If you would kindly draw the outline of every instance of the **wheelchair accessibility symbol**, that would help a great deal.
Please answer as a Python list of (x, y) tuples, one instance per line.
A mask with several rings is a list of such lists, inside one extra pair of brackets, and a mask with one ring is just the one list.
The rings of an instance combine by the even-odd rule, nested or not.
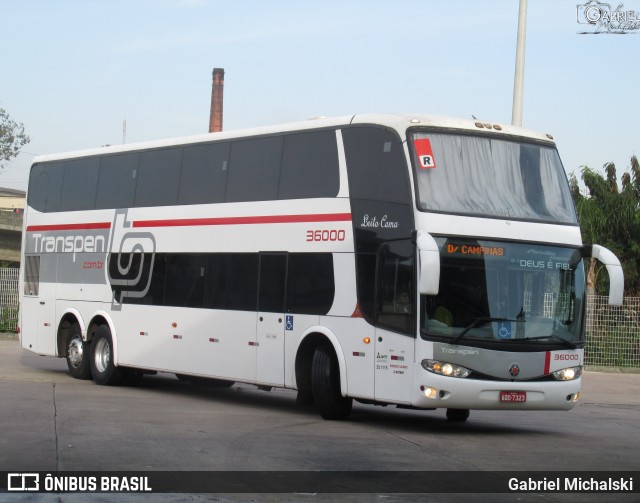
[(512, 335), (511, 328), (511, 323), (509, 322), (500, 322), (499, 325), (498, 334), (498, 338), (503, 339), (511, 339)]
[(285, 330), (289, 331), (293, 330), (293, 315), (286, 315), (285, 322)]

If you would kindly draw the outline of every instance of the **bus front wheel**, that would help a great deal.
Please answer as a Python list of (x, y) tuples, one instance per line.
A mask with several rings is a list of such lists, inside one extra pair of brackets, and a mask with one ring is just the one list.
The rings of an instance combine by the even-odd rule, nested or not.
[(78, 323), (74, 322), (69, 328), (66, 340), (66, 359), (69, 371), (72, 377), (79, 379), (88, 379), (92, 378), (90, 360), (90, 343), (83, 341), (80, 327)]
[(113, 350), (113, 341), (110, 331), (106, 325), (101, 325), (95, 332), (91, 346), (91, 371), (94, 381), (100, 385), (118, 385), (122, 383), (126, 376), (126, 369), (115, 367), (113, 360), (114, 353)]
[(314, 354), (312, 364), (312, 391), (315, 403), (322, 417), (327, 420), (346, 419), (350, 413), (352, 408), (352, 398), (341, 396), (339, 367), (336, 355), (331, 348), (325, 345), (317, 348)]
[(447, 409), (446, 415), (448, 422), (465, 422), (469, 418), (470, 414), (470, 409)]

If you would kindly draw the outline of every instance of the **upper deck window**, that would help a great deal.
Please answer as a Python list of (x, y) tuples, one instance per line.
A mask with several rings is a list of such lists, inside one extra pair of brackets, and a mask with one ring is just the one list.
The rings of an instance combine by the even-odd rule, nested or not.
[(336, 130), (327, 130), (307, 131), (202, 143), (164, 148), (142, 149), (124, 153), (111, 153), (33, 164), (29, 182), (28, 203), (31, 208), (41, 212), (75, 211), (82, 210), (260, 201), (337, 197), (340, 181)]
[(405, 156), (402, 143), (396, 134), (389, 130), (372, 126), (357, 126), (342, 130), (345, 146), (345, 152), (349, 174), (350, 195), (352, 199), (362, 199), (406, 204), (411, 200)]
[(419, 210), (487, 217), (569, 224), (578, 224), (568, 185), (567, 178), (556, 150), (553, 146), (487, 136), (483, 137), (461, 134), (450, 134), (430, 132), (419, 132), (412, 135), (410, 142), (415, 170)]

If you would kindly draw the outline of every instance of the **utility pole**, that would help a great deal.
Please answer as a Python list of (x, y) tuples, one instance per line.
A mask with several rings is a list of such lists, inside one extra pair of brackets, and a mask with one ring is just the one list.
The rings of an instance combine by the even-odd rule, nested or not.
[(523, 98), (524, 76), (525, 54), (526, 24), (527, 6), (527, 0), (520, 0), (519, 5), (519, 11), (516, 54), (516, 59), (514, 83), (512, 118), (512, 125), (522, 126)]

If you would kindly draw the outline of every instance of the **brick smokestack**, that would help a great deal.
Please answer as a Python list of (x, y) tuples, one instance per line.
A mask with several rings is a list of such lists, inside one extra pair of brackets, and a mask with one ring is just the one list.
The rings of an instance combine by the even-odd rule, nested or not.
[(218, 132), (222, 131), (223, 115), (223, 101), (224, 79), (224, 69), (220, 68), (214, 68), (213, 73), (213, 79), (211, 103), (209, 128), (209, 132)]

